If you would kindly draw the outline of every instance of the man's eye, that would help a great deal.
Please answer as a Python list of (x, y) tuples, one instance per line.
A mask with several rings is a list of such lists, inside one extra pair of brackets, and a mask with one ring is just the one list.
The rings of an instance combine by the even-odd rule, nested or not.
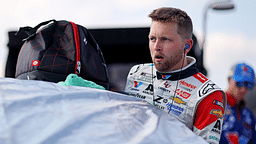
[(170, 41), (170, 39), (166, 38), (162, 39), (165, 41)]
[(150, 38), (148, 38), (152, 41), (156, 40), (156, 38), (152, 38), (154, 37)]

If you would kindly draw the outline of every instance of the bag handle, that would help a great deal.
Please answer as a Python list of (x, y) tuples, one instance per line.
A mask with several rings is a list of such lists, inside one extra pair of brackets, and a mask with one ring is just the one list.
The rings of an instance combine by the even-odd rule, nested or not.
[(33, 28), (28, 26), (24, 27), (20, 27), (18, 31), (15, 35), (19, 35), (21, 33), (26, 33), (28, 37), (22, 40), (23, 41), (25, 41), (33, 39), (36, 34), (37, 30), (42, 26), (49, 24), (50, 22), (54, 22), (55, 24), (56, 20), (55, 19), (51, 19), (53, 20), (45, 21), (40, 23), (36, 26)]

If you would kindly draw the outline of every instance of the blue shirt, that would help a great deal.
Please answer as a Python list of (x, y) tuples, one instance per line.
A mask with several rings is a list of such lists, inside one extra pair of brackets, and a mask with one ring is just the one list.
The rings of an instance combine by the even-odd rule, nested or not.
[(245, 103), (246, 102), (242, 101), (238, 104), (236, 104), (236, 101), (233, 96), (227, 93), (227, 106), (225, 112), (225, 116), (223, 124), (221, 137), (220, 142), (220, 144), (225, 144), (229, 143), (238, 144), (245, 144), (249, 143), (256, 144), (255, 122), (255, 118), (253, 113), (252, 112), (249, 108), (245, 107)]

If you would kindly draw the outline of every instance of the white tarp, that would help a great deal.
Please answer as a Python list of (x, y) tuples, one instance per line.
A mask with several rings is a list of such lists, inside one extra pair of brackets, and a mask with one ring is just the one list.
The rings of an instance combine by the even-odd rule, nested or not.
[(62, 144), (67, 143), (73, 143), (77, 144), (82, 143), (118, 143), (116, 144), (125, 143), (160, 143), (179, 144), (186, 143), (193, 144), (206, 143), (203, 139), (197, 136), (184, 125), (171, 116), (147, 103), (138, 99), (121, 94), (108, 91), (89, 88), (60, 86), (50, 82), (34, 81), (18, 80), (14, 79), (2, 78), (0, 81), (0, 143), (37, 144), (37, 143), (50, 144), (58, 143)]

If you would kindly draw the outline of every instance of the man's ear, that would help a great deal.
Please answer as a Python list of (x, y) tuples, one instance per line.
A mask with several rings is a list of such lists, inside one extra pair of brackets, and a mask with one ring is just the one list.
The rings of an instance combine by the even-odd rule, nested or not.
[(228, 77), (228, 83), (230, 83), (231, 77)]
[(187, 54), (191, 49), (193, 45), (193, 40), (191, 39), (187, 39), (186, 42), (185, 46), (186, 44), (190, 46), (189, 47), (185, 49), (184, 50), (185, 53)]

